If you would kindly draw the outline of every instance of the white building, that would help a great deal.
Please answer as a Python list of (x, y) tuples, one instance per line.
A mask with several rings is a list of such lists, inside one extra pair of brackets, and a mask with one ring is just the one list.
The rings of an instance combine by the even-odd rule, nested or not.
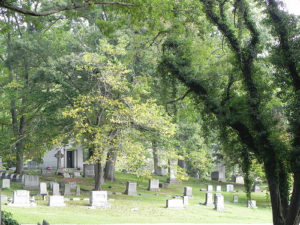
[(75, 147), (71, 144), (67, 144), (69, 145), (61, 146), (57, 147), (46, 153), (43, 158), (43, 164), (39, 165), (41, 169), (44, 169), (49, 166), (53, 169), (57, 169), (57, 159), (54, 155), (59, 151), (61, 152), (63, 156), (60, 160), (61, 169), (62, 168), (71, 168), (83, 170), (83, 150), (81, 146), (75, 146)]

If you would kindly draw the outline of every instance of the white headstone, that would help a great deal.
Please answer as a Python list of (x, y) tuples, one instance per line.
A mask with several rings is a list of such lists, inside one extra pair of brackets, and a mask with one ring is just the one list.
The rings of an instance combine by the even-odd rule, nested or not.
[(205, 205), (208, 206), (213, 206), (214, 202), (213, 204), (213, 194), (211, 192), (207, 192), (209, 193), (206, 193), (206, 198)]
[(149, 183), (148, 188), (149, 191), (159, 191), (160, 190), (159, 187), (159, 180), (157, 179), (151, 180), (153, 179), (149, 179)]
[(137, 195), (137, 190), (136, 192), (137, 184), (136, 182), (132, 182), (128, 181), (126, 187), (126, 189), (125, 194), (130, 195)]
[(183, 196), (183, 202), (184, 206), (187, 206), (189, 203), (189, 196)]
[(238, 203), (238, 195), (233, 195), (233, 201), (234, 203)]
[(257, 208), (256, 203), (256, 201), (254, 200), (249, 200), (247, 203), (248, 208), (256, 209)]
[(184, 196), (186, 196), (190, 198), (194, 197), (193, 196), (192, 191), (192, 187), (186, 186), (184, 188)]
[(71, 185), (69, 184), (65, 184), (64, 187), (64, 196), (71, 195)]
[(183, 209), (184, 207), (184, 203), (183, 199), (170, 199), (172, 200), (167, 200), (166, 203), (166, 208), (171, 209)]
[(47, 183), (41, 182), (40, 185), (40, 195), (48, 195), (47, 187)]
[(215, 210), (220, 211), (224, 211), (224, 196), (220, 194), (215, 194), (215, 202), (214, 200), (215, 206)]
[(216, 192), (221, 192), (222, 190), (222, 189), (221, 185), (217, 185), (216, 188)]
[(234, 185), (230, 184), (227, 184), (226, 187), (226, 192), (234, 192)]
[(107, 191), (91, 191), (90, 194), (90, 205), (91, 207), (102, 208), (108, 208), (112, 206), (109, 204), (108, 203), (107, 195)]
[(261, 192), (261, 190), (259, 186), (257, 185), (253, 185), (252, 191), (255, 192)]
[(39, 189), (39, 184), (40, 184), (39, 180), (39, 176), (33, 175), (24, 175), (24, 189)]
[(92, 163), (91, 165), (85, 164), (83, 169), (83, 173), (84, 177), (94, 177), (95, 175), (94, 165)]
[(36, 206), (36, 204), (30, 201), (30, 196), (29, 191), (25, 190), (17, 190), (13, 192), (13, 200), (11, 204), (9, 204), (10, 206), (23, 207), (29, 207)]
[(10, 189), (10, 179), (3, 179), (2, 182), (2, 188), (6, 188)]
[(49, 196), (49, 204), (47, 205), (57, 207), (62, 206), (66, 206), (66, 204), (64, 202), (64, 196), (54, 195), (56, 196)]
[(244, 180), (243, 176), (236, 176), (235, 181), (235, 183), (240, 184), (244, 184)]
[(59, 183), (52, 183), (52, 195), (55, 196), (53, 195), (58, 195), (59, 197), (60, 193), (59, 188)]
[(207, 185), (207, 191), (209, 192), (213, 192), (213, 185)]

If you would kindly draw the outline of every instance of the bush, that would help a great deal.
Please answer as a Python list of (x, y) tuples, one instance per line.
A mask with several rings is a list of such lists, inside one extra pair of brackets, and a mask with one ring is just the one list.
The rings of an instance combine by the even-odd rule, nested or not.
[(12, 214), (8, 212), (2, 211), (1, 215), (2, 219), (1, 221), (2, 221), (1, 225), (19, 225), (19, 223), (15, 220), (12, 218)]

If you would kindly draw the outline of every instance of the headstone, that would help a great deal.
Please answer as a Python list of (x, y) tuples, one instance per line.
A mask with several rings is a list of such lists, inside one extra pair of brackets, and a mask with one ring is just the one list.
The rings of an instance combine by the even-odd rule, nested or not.
[(221, 194), (215, 194), (215, 202), (214, 200), (215, 206), (215, 210), (220, 211), (224, 211), (224, 196)]
[(214, 202), (213, 204), (213, 193), (209, 192), (207, 193), (206, 194), (206, 198), (205, 205), (208, 206), (213, 206)]
[(52, 170), (44, 169), (41, 170), (41, 175), (44, 176), (52, 176)]
[(90, 194), (90, 205), (91, 207), (100, 208), (110, 208), (111, 206), (112, 205), (108, 204), (107, 193), (106, 191), (91, 191)]
[(184, 207), (184, 203), (182, 199), (170, 199), (172, 200), (167, 200), (166, 203), (166, 208), (171, 209), (183, 209)]
[(238, 195), (233, 195), (233, 201), (234, 203), (238, 203)]
[(188, 197), (191, 198), (193, 197), (192, 191), (192, 187), (185, 186), (184, 189), (184, 194), (183, 195)]
[(2, 182), (2, 188), (6, 188), (10, 189), (10, 179), (3, 179)]
[(261, 190), (259, 186), (257, 185), (253, 185), (252, 191), (255, 192), (261, 192)]
[(13, 191), (13, 199), (11, 204), (9, 204), (10, 206), (23, 207), (27, 207), (36, 206), (36, 204), (30, 201), (30, 196), (29, 191), (25, 190), (15, 190), (17, 191)]
[(125, 194), (129, 195), (133, 195), (133, 196), (137, 195), (137, 190), (136, 192), (137, 184), (136, 182), (132, 182), (128, 181), (126, 187), (126, 189)]
[(180, 184), (181, 182), (177, 179), (176, 174), (177, 176), (177, 160), (173, 160), (175, 159), (171, 160), (170, 161), (169, 173), (169, 177), (167, 181), (167, 182), (171, 184)]
[(17, 181), (17, 177), (18, 175), (17, 174), (13, 174), (12, 179), (13, 182), (16, 182)]
[(59, 188), (59, 183), (53, 183), (52, 186), (52, 195), (55, 196), (53, 195), (58, 195), (59, 197), (60, 193)]
[(76, 190), (77, 184), (76, 182), (69, 182), (69, 183), (71, 190)]
[(70, 174), (66, 172), (64, 172), (63, 175), (64, 178), (70, 178)]
[(11, 180), (14, 174), (9, 174), (7, 177), (7, 179), (10, 179)]
[(149, 183), (148, 188), (149, 191), (159, 191), (160, 190), (159, 187), (159, 181), (160, 180), (156, 179), (155, 180), (149, 179)]
[(230, 184), (227, 184), (226, 187), (226, 192), (234, 192), (234, 185)]
[(67, 206), (66, 205), (64, 202), (64, 196), (54, 195), (53, 196), (49, 196), (49, 204), (47, 205), (57, 207), (63, 206)]
[(187, 206), (189, 203), (189, 196), (183, 196), (183, 202), (184, 206)]
[(225, 182), (225, 164), (224, 160), (220, 159), (222, 160), (218, 159), (220, 160), (215, 164), (215, 169), (211, 174), (211, 179), (213, 180)]
[(216, 188), (216, 192), (222, 192), (222, 186), (221, 185), (217, 185)]
[(213, 185), (207, 185), (207, 191), (209, 192), (213, 192)]
[(167, 175), (166, 170), (165, 168), (159, 166), (158, 168), (157, 166), (156, 175), (161, 176), (166, 176)]
[(82, 176), (81, 175), (79, 171), (75, 171), (74, 174), (74, 178), (78, 178)]
[(240, 184), (244, 184), (244, 180), (243, 176), (236, 176), (235, 181), (235, 183)]
[(79, 196), (80, 194), (80, 187), (81, 186), (77, 185), (76, 190), (76, 196)]
[(54, 155), (57, 159), (57, 170), (61, 169), (62, 168), (61, 164), (61, 160), (64, 156), (64, 154), (62, 154), (62, 152), (60, 150)]
[(95, 175), (94, 165), (93, 164), (87, 165), (89, 164), (84, 164), (83, 172), (83, 176), (86, 177), (94, 177)]
[(254, 200), (248, 200), (247, 205), (248, 208), (256, 209), (257, 208), (256, 203), (256, 201)]
[(10, 175), (11, 174), (6, 172), (3, 178), (9, 178)]
[(71, 195), (71, 188), (70, 184), (65, 184), (64, 187), (64, 196)]
[(25, 176), (24, 179), (24, 189), (39, 189), (39, 176), (33, 175), (23, 175)]
[(38, 163), (35, 161), (29, 161), (27, 164), (27, 166), (29, 170), (33, 170), (38, 169)]
[(47, 183), (41, 182), (40, 185), (40, 190), (39, 194), (42, 195), (48, 195), (47, 187)]
[(159, 183), (159, 187), (162, 188), (168, 188), (169, 184), (167, 183)]

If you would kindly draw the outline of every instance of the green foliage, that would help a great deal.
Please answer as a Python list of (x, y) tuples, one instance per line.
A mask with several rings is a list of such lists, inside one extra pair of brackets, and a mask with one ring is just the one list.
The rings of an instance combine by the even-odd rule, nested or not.
[(4, 211), (1, 211), (1, 224), (4, 225), (19, 225), (19, 223), (15, 220), (13, 218), (12, 213)]

